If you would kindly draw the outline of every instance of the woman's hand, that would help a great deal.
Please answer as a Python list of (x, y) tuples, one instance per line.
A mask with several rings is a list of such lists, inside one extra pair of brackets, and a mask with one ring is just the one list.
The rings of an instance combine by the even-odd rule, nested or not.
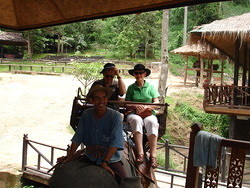
[(137, 105), (135, 106), (136, 114), (139, 114), (145, 110), (145, 106), (143, 105)]
[(115, 174), (113, 170), (108, 166), (107, 162), (103, 161), (105, 162), (102, 162), (101, 167), (105, 169), (113, 176), (115, 176)]
[(147, 106), (141, 105), (137, 105), (136, 108), (136, 114), (143, 118), (147, 118), (145, 117), (152, 115), (152, 108), (151, 108)]

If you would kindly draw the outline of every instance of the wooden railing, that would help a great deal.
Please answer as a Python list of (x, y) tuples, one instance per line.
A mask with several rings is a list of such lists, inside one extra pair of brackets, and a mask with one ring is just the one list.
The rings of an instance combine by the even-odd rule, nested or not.
[[(48, 170), (55, 165), (56, 161), (56, 159), (62, 155), (57, 156), (55, 155), (56, 149), (58, 153), (58, 151), (62, 151), (66, 156), (67, 152), (67, 149), (65, 149), (49, 145), (30, 140), (28, 139), (28, 135), (26, 134), (24, 134), (23, 140), (22, 169), (23, 172), (35, 172), (40, 174), (40, 176), (47, 175), (51, 175), (51, 171), (49, 174)], [(34, 166), (34, 164), (29, 164), (28, 157), (28, 147), (31, 152), (33, 150), (37, 155), (37, 162)], [(47, 156), (44, 151), (41, 151), (41, 149), (39, 149), (39, 146), (42, 146), (46, 148), (50, 150), (49, 154)]]
[(13, 64), (0, 64), (0, 66), (4, 66), (9, 68), (8, 69), (9, 72), (14, 71), (34, 71), (34, 69), (38, 69), (42, 72), (44, 72), (46, 70), (48, 72), (55, 72), (55, 70), (59, 70), (57, 71), (64, 73), (66, 68), (67, 69), (73, 70), (69, 72), (71, 72), (77, 68), (73, 67), (67, 66), (53, 66), (37, 65), (29, 65)]
[[(204, 188), (213, 188), (217, 187), (219, 183), (220, 175), (221, 174), (221, 181), (227, 181), (227, 183), (224, 183), (227, 188), (233, 188), (249, 187), (249, 178), (244, 181), (244, 175), (248, 175), (250, 173), (245, 171), (245, 166), (248, 170), (249, 161), (247, 160), (248, 156), (246, 155), (250, 150), (250, 142), (231, 139), (222, 139), (220, 145), (219, 153), (217, 157), (217, 167), (213, 169), (207, 166), (204, 173), (200, 173), (199, 167), (194, 166), (193, 162), (195, 138), (199, 131), (202, 130), (202, 124), (194, 123), (191, 127), (192, 130), (190, 134), (189, 154), (188, 161), (188, 165), (186, 181), (186, 188), (199, 188), (203, 187), (202, 184), (202, 178), (204, 181)], [(221, 153), (222, 150), (227, 151), (231, 151), (230, 156), (229, 163), (222, 160), (226, 158)], [(228, 165), (227, 170), (229, 171), (226, 174), (225, 170), (225, 167), (223, 167), (223, 163)], [(245, 164), (246, 161), (248, 162)], [(226, 178), (225, 176), (227, 174)]]
[(244, 86), (240, 86), (228, 85), (224, 86), (210, 85), (204, 85), (204, 97), (203, 106), (205, 107), (209, 107), (213, 106), (222, 107), (237, 108), (250, 109), (250, 87)]

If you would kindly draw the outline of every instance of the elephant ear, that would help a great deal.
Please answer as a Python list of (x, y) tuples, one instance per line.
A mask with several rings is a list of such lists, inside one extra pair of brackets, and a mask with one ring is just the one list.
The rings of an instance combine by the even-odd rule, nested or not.
[(98, 166), (81, 161), (74, 161), (70, 162), (67, 162), (62, 165), (55, 168), (54, 172), (50, 180), (49, 185), (50, 188), (70, 188), (68, 187), (80, 188), (84, 187), (85, 188), (100, 188), (100, 184), (101, 185), (103, 185), (101, 187), (112, 187), (117, 188), (119, 187), (112, 175), (104, 169)]

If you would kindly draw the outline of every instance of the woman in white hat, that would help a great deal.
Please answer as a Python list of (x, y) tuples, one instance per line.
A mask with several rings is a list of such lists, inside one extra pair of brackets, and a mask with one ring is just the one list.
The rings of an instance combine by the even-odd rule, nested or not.
[[(147, 131), (146, 134), (149, 142), (150, 152), (150, 162), (152, 167), (155, 168), (157, 167), (156, 154), (156, 150), (159, 124), (157, 119), (154, 114), (154, 110), (144, 105), (135, 105), (135, 112), (128, 115), (127, 117), (127, 121), (130, 125), (132, 129), (133, 136), (136, 146), (137, 154), (136, 158), (136, 162), (138, 165), (142, 163), (144, 159), (143, 142), (143, 125)], [(129, 70), (129, 74), (135, 77), (136, 81), (128, 87), (125, 100), (128, 101), (139, 102), (158, 103), (159, 101), (158, 97), (160, 96), (158, 91), (150, 83), (146, 82), (144, 78), (150, 75), (151, 71), (141, 64), (136, 64), (132, 70)]]

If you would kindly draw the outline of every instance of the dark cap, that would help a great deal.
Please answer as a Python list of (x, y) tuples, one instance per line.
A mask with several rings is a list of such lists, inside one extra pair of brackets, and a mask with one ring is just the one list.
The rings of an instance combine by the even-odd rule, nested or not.
[(145, 71), (146, 72), (146, 76), (149, 76), (151, 72), (149, 69), (145, 68), (145, 66), (141, 64), (136, 64), (134, 67), (134, 69), (128, 70), (128, 71), (130, 75), (134, 75), (134, 71), (141, 70)]
[(103, 68), (103, 70), (99, 73), (103, 73), (105, 70), (115, 67), (115, 64), (111, 63), (106, 63)]

